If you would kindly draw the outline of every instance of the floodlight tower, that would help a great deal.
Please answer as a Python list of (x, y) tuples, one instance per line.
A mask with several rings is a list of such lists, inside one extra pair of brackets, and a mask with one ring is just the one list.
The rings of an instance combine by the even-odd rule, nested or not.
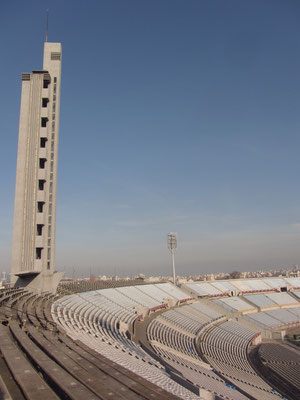
[(175, 249), (177, 249), (177, 242), (178, 234), (175, 232), (170, 232), (168, 235), (168, 247), (172, 255), (172, 262), (173, 276), (173, 280), (174, 286), (176, 283), (175, 264)]

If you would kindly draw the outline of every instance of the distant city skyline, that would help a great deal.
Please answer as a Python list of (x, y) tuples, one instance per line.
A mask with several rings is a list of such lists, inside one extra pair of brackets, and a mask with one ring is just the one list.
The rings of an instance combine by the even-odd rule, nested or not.
[(0, 151), (0, 271), (9, 271), (10, 265), (13, 217), (13, 207), (21, 84), (20, 73), (42, 68), (41, 54), (45, 35), (45, 10), (50, 7), (48, 40), (61, 42), (64, 50), (62, 76), (60, 128), (60, 146), (58, 158), (58, 185), (56, 243), (56, 268), (72, 272), (72, 267), (86, 276), (92, 267), (93, 274), (109, 275), (115, 270), (121, 276), (143, 273), (148, 275), (171, 275), (171, 262), (167, 244), (167, 233), (173, 231), (178, 232), (178, 249), (176, 253), (176, 271), (178, 275), (238, 270), (242, 271), (300, 264), (299, 146), (300, 108), (300, 25), (300, 4), (275, 0), (229, 0), (141, 2), (137, 0), (106, 2), (92, 0), (85, 6), (78, 0), (69, 5), (56, 0), (50, 3), (43, 0), (38, 2), (2, 3), (0, 7), (0, 41), (6, 55), (0, 64), (1, 80), (0, 108), (3, 116), (0, 121), (1, 142)]

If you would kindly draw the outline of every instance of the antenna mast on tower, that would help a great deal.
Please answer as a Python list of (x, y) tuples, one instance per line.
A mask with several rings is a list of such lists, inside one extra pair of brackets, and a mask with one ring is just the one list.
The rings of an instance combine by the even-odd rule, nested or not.
[(45, 39), (46, 43), (48, 40), (48, 21), (49, 9), (47, 9), (46, 12), (46, 41)]

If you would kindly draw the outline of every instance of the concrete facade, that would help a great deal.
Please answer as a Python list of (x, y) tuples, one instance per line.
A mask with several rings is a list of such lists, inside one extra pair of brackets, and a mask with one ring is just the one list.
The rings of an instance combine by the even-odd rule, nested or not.
[(61, 74), (61, 65), (62, 49), (60, 43), (51, 43), (45, 42), (44, 49), (43, 70), (22, 74), (22, 88), (20, 114), (15, 199), (11, 271), (11, 283), (17, 286), (26, 286), (35, 290), (46, 291), (55, 291), (62, 274), (54, 272), (55, 250), (56, 199), (58, 146)]

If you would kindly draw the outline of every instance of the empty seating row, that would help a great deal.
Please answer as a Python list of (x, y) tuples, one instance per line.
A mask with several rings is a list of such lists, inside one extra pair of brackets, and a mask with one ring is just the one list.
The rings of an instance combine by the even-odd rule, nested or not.
[(192, 284), (187, 284), (186, 286), (190, 289), (196, 292), (199, 296), (222, 294), (222, 291), (212, 285), (208, 283), (196, 283)]
[(136, 301), (137, 291), (132, 289), (132, 287), (99, 290), (92, 292), (81, 293), (80, 295), (67, 296), (54, 302), (52, 309), (52, 314), (55, 321), (60, 324), (73, 340), (79, 340), (91, 348), (108, 358), (112, 360), (172, 393), (182, 396), (182, 398), (197, 398), (192, 393), (175, 382), (164, 371), (161, 365), (141, 349), (141, 347), (130, 341), (124, 331), (122, 333), (122, 323), (129, 322), (129, 323), (137, 317), (136, 308), (147, 300), (147, 304), (154, 300), (145, 293), (139, 293), (139, 303)]
[(300, 288), (300, 277), (295, 277), (293, 278), (276, 278), (254, 279), (242, 279), (227, 281), (223, 281), (201, 282), (190, 283), (186, 284), (187, 288), (192, 290), (200, 296), (214, 296), (238, 291), (245, 292), (266, 291), (278, 290), (282, 287), (286, 287), (291, 286), (296, 288)]
[(195, 347), (195, 338), (196, 336), (186, 331), (177, 330), (179, 329), (175, 325), (171, 324), (164, 320), (160, 316), (149, 323), (147, 330), (147, 336), (150, 343), (154, 341), (164, 344), (169, 347), (179, 351), (193, 358), (200, 359)]
[(265, 361), (285, 364), (300, 365), (300, 353), (298, 350), (286, 345), (274, 343), (262, 343), (259, 348), (259, 356), (265, 360)]
[(207, 321), (207, 319), (202, 320), (204, 319), (197, 318), (192, 315), (186, 310), (185, 311), (185, 307), (175, 310), (171, 310), (164, 313), (161, 317), (163, 319), (172, 323), (173, 324), (186, 331), (196, 335), (197, 333), (201, 328)]
[(257, 398), (270, 399), (274, 398), (274, 394), (273, 389), (260, 378), (253, 369), (248, 360), (247, 353), (249, 343), (256, 332), (242, 326), (236, 322), (232, 321), (227, 321), (210, 327), (200, 336), (199, 343), (201, 352), (209, 363), (218, 371), (236, 385), (250, 395), (261, 393)]
[(274, 302), (279, 305), (293, 304), (297, 303), (297, 300), (286, 292), (280, 292), (278, 293), (267, 293), (266, 296)]
[(277, 304), (269, 298), (264, 294), (254, 294), (252, 295), (244, 295), (243, 297), (247, 299), (247, 300), (251, 302), (256, 306), (261, 308), (264, 307), (269, 307), (274, 306)]
[(240, 297), (230, 297), (226, 298), (216, 299), (212, 300), (214, 303), (219, 305), (231, 312), (246, 311), (246, 310), (255, 309), (255, 308), (256, 307), (252, 306)]
[(153, 347), (158, 355), (171, 366), (196, 385), (208, 391), (217, 396), (217, 398), (237, 400), (244, 400), (248, 398), (230, 387), (226, 386), (226, 381), (218, 376), (215, 372), (201, 366), (190, 360), (179, 355), (178, 352), (172, 352), (172, 350), (157, 344), (152, 344)]

